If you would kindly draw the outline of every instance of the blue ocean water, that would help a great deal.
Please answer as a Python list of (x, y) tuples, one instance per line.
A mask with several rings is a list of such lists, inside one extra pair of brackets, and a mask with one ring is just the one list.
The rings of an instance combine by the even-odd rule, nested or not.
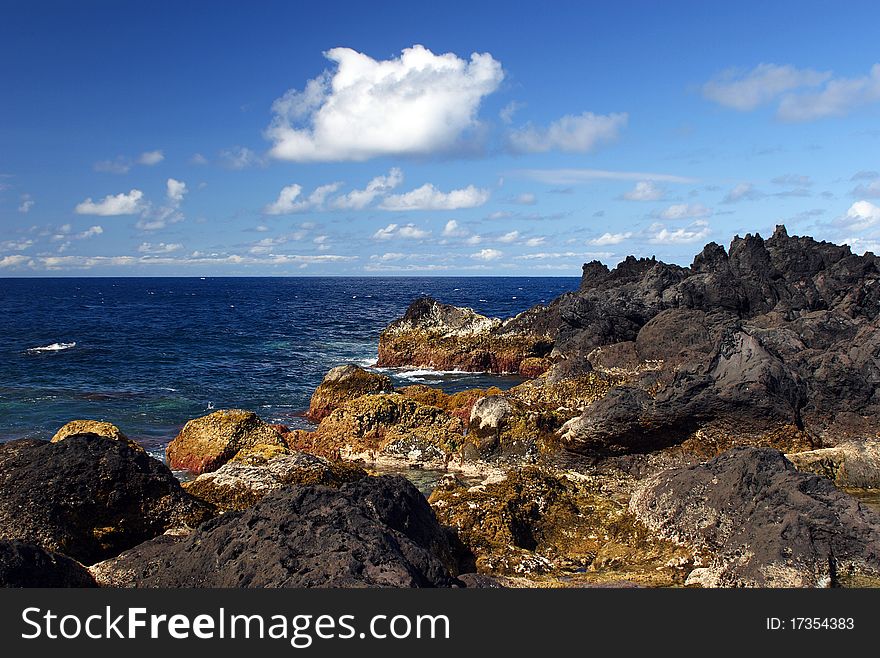
[[(301, 278), (116, 278), (0, 279), (0, 440), (25, 437), (48, 438), (65, 422), (77, 418), (108, 420), (158, 454), (188, 420), (222, 408), (242, 408), (255, 411), (268, 422), (280, 422), (296, 428), (310, 426), (301, 416), (315, 387), (329, 368), (349, 361), (367, 365), (375, 362), (378, 337), (384, 325), (402, 314), (414, 298), (427, 294), (447, 303), (470, 307), (490, 316), (507, 317), (578, 287), (578, 278)], [(400, 383), (431, 383), (452, 391), (492, 384), (508, 387), (520, 381), (513, 377), (395, 371), (391, 375)]]

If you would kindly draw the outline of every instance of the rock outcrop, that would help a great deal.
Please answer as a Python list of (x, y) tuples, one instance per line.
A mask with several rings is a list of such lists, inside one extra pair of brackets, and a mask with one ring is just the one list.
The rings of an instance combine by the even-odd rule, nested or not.
[(397, 393), (361, 396), (342, 405), (325, 418), (314, 432), (292, 432), (286, 436), (290, 448), (333, 458), (361, 457), (365, 453), (382, 454), (410, 461), (425, 462), (444, 462), (457, 452), (464, 440), (464, 425), (460, 419), (437, 407), (426, 405)]
[(828, 479), (800, 472), (779, 452), (768, 448), (737, 448), (698, 466), (667, 470), (647, 479), (633, 494), (629, 509), (641, 522), (665, 538), (687, 547), (697, 555), (699, 566), (688, 576), (688, 583), (714, 587), (807, 587), (855, 584), (880, 584), (880, 516), (836, 488)]
[(466, 487), (452, 478), (440, 485), (428, 499), (441, 522), (455, 529), (464, 543), (476, 555), (476, 565), (481, 572), (533, 576), (545, 573), (567, 574), (578, 573), (592, 581), (634, 579), (644, 584), (667, 585), (684, 582), (690, 563), (690, 552), (667, 540), (658, 539), (627, 510), (626, 503), (594, 490), (561, 472), (534, 467), (511, 470), (503, 480), (477, 487)]
[(166, 457), (171, 468), (188, 470), (195, 474), (200, 474), (218, 469), (243, 449), (261, 446), (285, 447), (285, 443), (280, 433), (262, 420), (253, 412), (241, 410), (219, 410), (208, 415), (189, 421), (166, 449)]
[(276, 491), (243, 512), (231, 512), (212, 520), (187, 538), (160, 537), (90, 569), (100, 585), (125, 587), (446, 587), (456, 583), (454, 576), (461, 554), (441, 527), (423, 496), (405, 479), (395, 476), (369, 477), (335, 488), (320, 486), (295, 486)]
[(184, 485), (188, 493), (225, 511), (246, 509), (270, 493), (286, 486), (318, 484), (337, 487), (348, 482), (352, 482), (367, 476), (364, 470), (354, 465), (341, 462), (332, 462), (316, 456), (301, 452), (295, 452), (257, 461), (251, 456), (239, 460), (241, 454), (216, 471), (202, 474), (193, 481)]
[(21, 541), (0, 540), (0, 587), (11, 588), (40, 587), (47, 588), (85, 588), (97, 586), (92, 576), (83, 565), (65, 556), (45, 550), (39, 546)]
[(34, 543), (48, 550), (62, 553), (85, 564), (108, 558), (177, 526), (195, 526), (212, 516), (213, 509), (186, 493), (168, 468), (142, 451), (130, 448), (126, 443), (89, 434), (71, 435), (59, 442), (20, 440), (0, 444), (0, 539), (16, 539)]
[(390, 393), (394, 390), (391, 380), (387, 376), (377, 373), (368, 371), (355, 365), (348, 364), (335, 367), (328, 372), (312, 395), (307, 417), (317, 424), (332, 411), (346, 402), (354, 399), (363, 395), (379, 393)]
[(377, 364), (382, 367), (408, 366), (446, 370), (504, 373), (519, 373), (521, 364), (525, 361), (525, 370), (530, 374), (547, 367), (542, 361), (540, 366), (535, 360), (548, 356), (553, 342), (543, 333), (508, 328), (509, 322), (483, 316), (470, 309), (443, 304), (429, 297), (424, 297), (412, 302), (403, 317), (391, 323), (382, 333), (379, 340)]
[(63, 440), (72, 435), (90, 433), (107, 438), (124, 442), (130, 447), (134, 449), (143, 451), (143, 448), (136, 442), (127, 437), (119, 428), (109, 422), (89, 420), (75, 420), (67, 423), (58, 430), (51, 440), (54, 443)]
[(847, 442), (832, 448), (821, 449), (785, 455), (799, 470), (814, 473), (830, 479), (837, 487), (846, 488), (880, 489), (880, 441), (871, 440), (863, 442)]

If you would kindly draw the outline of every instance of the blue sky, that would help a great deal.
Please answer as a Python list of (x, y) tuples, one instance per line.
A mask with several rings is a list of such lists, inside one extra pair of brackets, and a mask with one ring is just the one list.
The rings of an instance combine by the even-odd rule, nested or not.
[(142, 2), (44, 2), (2, 1), (0, 33), (0, 276), (323, 275), (578, 275), (583, 262), (597, 258), (612, 266), (629, 253), (685, 264), (710, 240), (726, 245), (735, 234), (770, 233), (781, 222), (793, 233), (850, 244), (857, 253), (880, 248), (880, 10), (876, 2), (786, 2), (445, 3)]

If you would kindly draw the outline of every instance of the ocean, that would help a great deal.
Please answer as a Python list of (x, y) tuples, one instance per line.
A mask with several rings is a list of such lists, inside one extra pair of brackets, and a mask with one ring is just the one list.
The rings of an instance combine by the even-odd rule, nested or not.
[[(110, 421), (158, 457), (187, 420), (224, 408), (244, 408), (258, 413), (265, 421), (307, 429), (311, 425), (302, 417), (312, 393), (328, 369), (344, 363), (374, 364), (379, 333), (391, 321), (401, 315), (412, 300), (424, 294), (492, 316), (508, 317), (578, 287), (578, 277), (294, 278), (208, 278), (100, 278), (0, 279), (0, 441), (24, 437), (49, 439), (65, 422), (80, 418)], [(452, 391), (491, 385), (507, 388), (521, 381), (515, 377), (405, 370), (389, 372), (397, 384), (426, 383)]]

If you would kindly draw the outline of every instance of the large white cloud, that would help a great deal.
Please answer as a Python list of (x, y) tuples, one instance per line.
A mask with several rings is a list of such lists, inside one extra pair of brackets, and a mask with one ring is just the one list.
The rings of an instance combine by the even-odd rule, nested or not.
[(449, 149), (466, 131), (477, 124), (476, 115), (483, 98), (497, 89), (504, 75), (500, 63), (487, 53), (474, 53), (467, 61), (452, 53), (436, 55), (420, 44), (403, 50), (398, 58), (378, 61), (351, 48), (334, 48), (323, 54), (337, 66), (307, 83), (302, 91), (291, 89), (273, 103), (274, 119), (265, 134), (273, 143), (270, 153), (274, 158), (297, 161), (329, 161), (362, 160), (385, 155), (425, 154)]
[(395, 237), (414, 239), (421, 240), (430, 236), (431, 232), (417, 227), (411, 223), (401, 226), (395, 223), (391, 223), (385, 227), (377, 230), (372, 237), (376, 240), (389, 240)]
[(774, 100), (784, 93), (803, 87), (814, 87), (820, 85), (831, 77), (831, 72), (820, 72), (810, 69), (799, 69), (789, 65), (781, 65), (762, 63), (751, 70), (729, 69), (716, 76), (702, 87), (703, 96), (723, 106), (740, 111), (749, 111)]
[(601, 143), (614, 140), (622, 128), (626, 125), (628, 118), (626, 113), (603, 115), (597, 115), (590, 112), (585, 112), (580, 115), (567, 115), (553, 122), (545, 128), (529, 124), (519, 129), (511, 131), (508, 137), (510, 145), (514, 151), (528, 153), (544, 152), (554, 150), (573, 152), (588, 152)]
[(845, 215), (836, 219), (834, 222), (836, 225), (852, 231), (860, 231), (880, 225), (880, 207), (866, 200), (860, 200), (852, 204)]
[(500, 259), (504, 253), (498, 250), (489, 248), (486, 248), (472, 254), (471, 255), (472, 258), (485, 261), (491, 261)]
[(445, 193), (435, 188), (432, 184), (428, 183), (407, 193), (389, 196), (385, 198), (379, 207), (385, 210), (396, 211), (435, 210), (452, 210), (479, 207), (488, 201), (490, 194), (488, 190), (477, 188), (473, 185)]
[(856, 78), (832, 78), (820, 91), (788, 95), (781, 100), (778, 111), (778, 116), (785, 121), (808, 121), (831, 116), (842, 116), (861, 106), (880, 101), (880, 63), (873, 65), (868, 75)]
[(143, 192), (137, 189), (133, 189), (129, 192), (106, 196), (100, 202), (94, 202), (90, 197), (75, 207), (76, 214), (105, 216), (128, 215), (136, 214), (142, 210)]

